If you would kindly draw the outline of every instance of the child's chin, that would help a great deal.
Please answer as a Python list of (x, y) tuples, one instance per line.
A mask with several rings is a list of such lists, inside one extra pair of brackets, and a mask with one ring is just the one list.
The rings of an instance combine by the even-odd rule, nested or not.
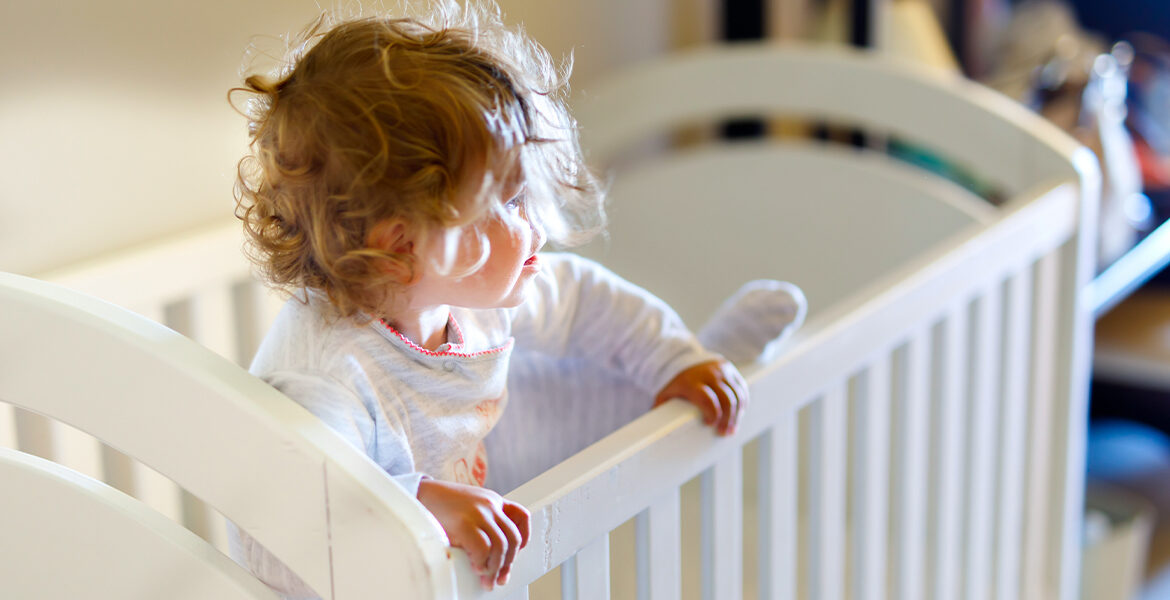
[(500, 303), (499, 308), (515, 308), (525, 303), (533, 292), (533, 286), (530, 281), (522, 284), (519, 288), (514, 291)]

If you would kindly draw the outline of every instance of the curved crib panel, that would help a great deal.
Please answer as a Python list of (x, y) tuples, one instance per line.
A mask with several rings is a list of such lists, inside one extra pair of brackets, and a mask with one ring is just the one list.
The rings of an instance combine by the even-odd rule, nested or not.
[(90, 598), (98, 591), (110, 598), (166, 598), (193, 600), (220, 598), (227, 600), (276, 600), (276, 595), (235, 563), (212, 549), (195, 535), (114, 489), (48, 461), (6, 448), (0, 448), (0, 478), (6, 485), (0, 497), (0, 578), (6, 598)]
[[(425, 510), (383, 475), (371, 461), (349, 446), (303, 409), (227, 360), (168, 329), (123, 309), (41, 281), (0, 273), (0, 339), (17, 342), (0, 345), (0, 399), (80, 429), (153, 468), (220, 511), (263, 544), (314, 588), (337, 598), (366, 598), (370, 590), (397, 588), (428, 597), (441, 597), (452, 584), (444, 534)], [(368, 569), (364, 558), (373, 555), (386, 558), (385, 568)]]
[(1019, 104), (961, 76), (842, 47), (763, 44), (738, 44), (678, 53), (631, 67), (613, 77), (590, 87), (573, 106), (582, 127), (582, 138), (593, 160), (606, 162), (617, 158), (622, 151), (681, 125), (741, 117), (766, 116), (804, 117), (857, 126), (874, 133), (895, 135), (925, 146), (985, 177), (1011, 195), (1025, 192), (1039, 180), (1078, 177), (1067, 158), (1067, 136)]
[[(920, 169), (877, 153), (811, 143), (779, 143), (763, 141), (712, 145), (659, 157), (617, 171), (610, 194), (610, 226), (605, 237), (580, 250), (667, 300), (694, 329), (747, 279), (770, 278), (798, 282), (809, 301), (810, 318), (878, 280), (881, 276), (965, 228), (989, 223), (996, 210), (972, 193), (939, 177), (924, 177)], [(664, 269), (661, 265), (678, 265), (677, 269)]]
[[(233, 219), (227, 222), (200, 227), (188, 233), (39, 274), (42, 279), (115, 303), (176, 331), (242, 365), (247, 364), (283, 301), (278, 294), (265, 290), (252, 276), (250, 266), (241, 254), (243, 240), (239, 222)], [(68, 425), (25, 411), (0, 405), (0, 445), (14, 447), (57, 462), (108, 483), (133, 496), (203, 537), (222, 551), (227, 552), (226, 527), (221, 515), (156, 471), (102, 443), (94, 437)], [(11, 432), (11, 441), (3, 440), (5, 431)]]

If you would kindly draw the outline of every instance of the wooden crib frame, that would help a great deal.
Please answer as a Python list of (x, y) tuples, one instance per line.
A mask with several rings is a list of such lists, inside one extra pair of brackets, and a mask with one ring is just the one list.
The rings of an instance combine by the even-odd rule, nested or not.
[[(988, 178), (1006, 193), (1007, 202), (818, 314), (779, 359), (747, 373), (754, 404), (736, 436), (716, 439), (688, 405), (669, 402), (508, 494), (533, 512), (532, 535), (508, 586), (482, 593), (461, 552), (451, 552), (435, 519), (368, 461), (292, 402), (233, 364), (247, 360), (272, 313), (273, 302), (250, 279), (234, 225), (210, 228), (187, 238), (46, 275), (41, 281), (0, 273), (0, 398), (20, 408), (0, 411), (0, 443), (54, 460), (143, 499), (143, 504), (78, 474), (10, 450), (0, 453), (0, 527), (16, 534), (0, 536), (0, 595), (7, 597), (272, 597), (269, 591), (174, 520), (222, 548), (218, 513), (243, 527), (326, 598), (528, 598), (528, 584), (559, 567), (564, 598), (610, 598), (610, 531), (635, 519), (638, 599), (682, 598), (681, 486), (698, 475), (702, 488), (701, 594), (704, 599), (743, 598), (745, 509), (758, 525), (758, 598), (1048, 598), (1072, 600), (1077, 592), (1091, 318), (1085, 291), (1092, 270), (1099, 174), (1092, 154), (1028, 111), (970, 82), (844, 50), (739, 46), (666, 57), (597, 87), (577, 108), (593, 156), (606, 160), (634, 142), (700, 119), (773, 113), (839, 121), (918, 142)], [(79, 540), (76, 527), (102, 522), (93, 540)], [(744, 447), (751, 441), (756, 470), (744, 472)], [(166, 573), (172, 589), (157, 595), (157, 573)], [(891, 185), (936, 188), (891, 176)], [(758, 489), (758, 498), (743, 497), (745, 479)]]

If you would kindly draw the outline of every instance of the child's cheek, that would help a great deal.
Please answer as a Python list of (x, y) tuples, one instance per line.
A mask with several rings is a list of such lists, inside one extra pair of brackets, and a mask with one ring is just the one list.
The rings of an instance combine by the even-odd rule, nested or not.
[(506, 224), (507, 238), (511, 248), (518, 250), (523, 248), (527, 244), (531, 229), (525, 221), (517, 217), (512, 217)]

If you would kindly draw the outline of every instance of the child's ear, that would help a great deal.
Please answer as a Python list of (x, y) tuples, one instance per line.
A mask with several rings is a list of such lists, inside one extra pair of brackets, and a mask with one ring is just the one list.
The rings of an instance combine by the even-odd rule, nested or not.
[(394, 218), (380, 221), (369, 232), (366, 239), (367, 247), (383, 251), (394, 255), (411, 257), (405, 260), (389, 258), (381, 261), (379, 267), (388, 274), (394, 275), (403, 284), (408, 284), (413, 278), (413, 271), (410, 264), (416, 257), (412, 231), (402, 219)]

